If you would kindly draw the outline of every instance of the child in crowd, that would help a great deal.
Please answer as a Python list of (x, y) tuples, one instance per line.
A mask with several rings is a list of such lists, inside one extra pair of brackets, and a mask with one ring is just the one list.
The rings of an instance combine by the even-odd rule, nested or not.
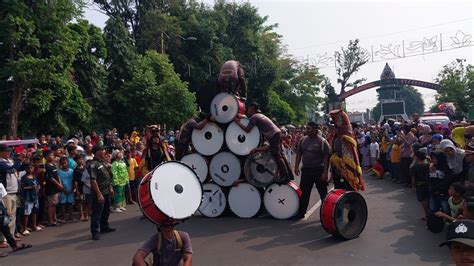
[(122, 212), (126, 210), (125, 205), (126, 205), (125, 196), (125, 186), (129, 183), (128, 170), (126, 164), (124, 161), (124, 156), (122, 151), (118, 151), (115, 155), (114, 162), (113, 160), (111, 171), (112, 169), (112, 184), (115, 192), (114, 197), (114, 204), (112, 212), (116, 212), (118, 213)]
[(449, 221), (453, 221), (460, 218), (461, 213), (462, 215), (462, 210), (461, 210), (464, 203), (464, 201), (463, 197), (462, 197), (466, 190), (464, 184), (460, 182), (455, 182), (450, 185), (450, 186), (448, 191), (449, 195), (448, 203), (451, 211), (450, 215), (440, 212), (434, 213), (439, 217), (441, 217), (446, 219)]
[(74, 189), (76, 192), (76, 201), (79, 208), (80, 216), (80, 220), (84, 222), (89, 220), (88, 219), (88, 211), (87, 204), (85, 204), (85, 200), (83, 192), (83, 185), (82, 178), (85, 171), (87, 172), (85, 166), (84, 157), (78, 154), (74, 156), (74, 161), (76, 162), (76, 166), (73, 171), (73, 175)]
[(43, 152), (43, 156), (46, 158), (47, 162), (45, 166), (46, 171), (45, 176), (45, 195), (47, 196), (48, 214), (48, 226), (56, 226), (58, 221), (56, 214), (56, 207), (59, 202), (59, 192), (63, 190), (63, 186), (58, 175), (58, 170), (55, 163), (55, 154), (50, 150)]
[(422, 217), (422, 220), (426, 220), (430, 213), (430, 208), (429, 202), (430, 196), (428, 183), (429, 171), (429, 165), (426, 161), (426, 154), (420, 151), (416, 151), (414, 154), (414, 160), (415, 164), (411, 167), (410, 171), (412, 183), (412, 188), (416, 193), (417, 199), (421, 204), (424, 211), (424, 217)]
[(380, 153), (379, 146), (379, 145), (375, 136), (371, 137), (371, 142), (369, 147), (370, 151), (370, 155), (371, 165), (374, 166), (375, 166), (379, 158)]
[(434, 213), (438, 212), (440, 209), (446, 214), (450, 214), (450, 211), (448, 201), (448, 192), (450, 180), (452, 175), (447, 162), (446, 156), (441, 152), (433, 152), (431, 155), (431, 162), (429, 170), (429, 176), (428, 181), (430, 192), (430, 204), (431, 212)]
[(21, 225), (21, 234), (25, 236), (30, 235), (30, 233), (27, 228), (30, 215), (31, 217), (31, 223), (33, 231), (40, 231), (43, 229), (37, 225), (37, 220), (36, 214), (38, 210), (39, 205), (38, 198), (38, 193), (40, 186), (39, 182), (35, 176), (34, 173), (35, 168), (33, 164), (29, 164), (25, 167), (26, 169), (26, 174), (21, 177), (22, 196), (24, 203), (24, 214)]
[(74, 197), (73, 174), (73, 170), (69, 168), (69, 162), (67, 157), (61, 157), (60, 162), (60, 170), (58, 170), (58, 174), (60, 178), (62, 185), (63, 183), (64, 189), (60, 195), (60, 199), (62, 219), (66, 220), (65, 219), (66, 215), (65, 217), (66, 207), (70, 218), (66, 219), (72, 222), (73, 218), (72, 211), (72, 207), (74, 203)]

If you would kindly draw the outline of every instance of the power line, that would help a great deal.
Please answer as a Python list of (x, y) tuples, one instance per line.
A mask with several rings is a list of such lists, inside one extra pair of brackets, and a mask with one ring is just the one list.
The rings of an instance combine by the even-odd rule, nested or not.
[[(472, 18), (467, 18), (448, 22), (430, 25), (428, 26), (422, 27), (406, 30), (388, 33), (384, 34), (374, 35), (363, 36), (358, 39), (370, 39), (387, 36), (394, 35), (402, 33), (417, 31), (419, 30), (431, 28), (447, 25), (465, 21), (473, 20), (474, 17), (470, 17)], [(311, 48), (343, 43), (347, 42), (347, 40), (338, 40), (340, 41), (328, 42), (329, 43), (316, 44), (303, 47), (292, 48), (288, 48), (288, 50), (302, 50)]]

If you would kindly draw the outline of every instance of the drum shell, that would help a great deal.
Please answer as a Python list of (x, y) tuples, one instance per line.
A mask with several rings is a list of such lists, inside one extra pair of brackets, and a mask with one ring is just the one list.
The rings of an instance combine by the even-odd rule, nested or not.
[[(229, 191), (228, 202), (229, 207), (233, 214), (240, 218), (251, 218), (257, 215), (261, 212), (263, 206), (262, 201), (263, 190), (252, 185), (248, 183), (241, 183), (236, 187), (232, 187)], [(234, 190), (238, 190), (240, 186), (248, 189), (252, 189), (252, 196), (258, 195), (258, 199), (257, 206), (255, 206), (253, 201), (246, 204), (244, 204), (248, 211), (250, 208), (251, 212), (249, 214), (245, 214), (240, 211), (242, 210), (237, 210), (238, 207), (243, 207), (242, 204), (237, 204), (242, 202), (242, 200), (249, 200), (249, 197), (242, 197), (240, 194), (236, 195)], [(240, 213), (246, 216), (238, 215)]]
[[(197, 151), (200, 154), (204, 156), (211, 156), (219, 152), (222, 148), (225, 142), (225, 138), (224, 131), (217, 123), (208, 122), (204, 127), (204, 128), (200, 130), (194, 129), (191, 136), (193, 149)], [(208, 132), (212, 132), (215, 134), (210, 134), (211, 137), (214, 138), (212, 141), (208, 141), (206, 134)]]
[(245, 104), (244, 100), (240, 98), (233, 94), (225, 92), (221, 92), (216, 95), (212, 100), (210, 107), (211, 113), (215, 120), (219, 123), (225, 124), (231, 122), (237, 114), (245, 114)]
[[(209, 161), (208, 157), (202, 155), (198, 153), (190, 153), (192, 154), (187, 154), (184, 156), (183, 157), (180, 162), (184, 163), (191, 167), (195, 171), (199, 178), (202, 184), (208, 181), (209, 179)], [(201, 159), (202, 157), (202, 162), (206, 163), (205, 164), (206, 169), (205, 170), (205, 176), (201, 176), (200, 172), (199, 174), (197, 170), (198, 169), (194, 169), (193, 165), (189, 165), (186, 161), (187, 160), (186, 157), (189, 156), (200, 156)], [(204, 171), (203, 169), (202, 171)]]
[[(244, 174), (247, 181), (251, 184), (257, 187), (263, 188), (268, 186), (276, 181), (277, 181), (278, 172), (278, 168), (277, 164), (276, 159), (270, 152), (256, 152), (246, 157), (244, 168)], [(259, 157), (263, 159), (266, 156), (270, 156), (270, 161), (271, 159), (272, 164), (268, 164), (264, 165), (264, 162), (260, 163), (256, 161)], [(259, 172), (254, 176), (251, 168), (255, 168), (256, 172)], [(265, 177), (269, 180), (261, 180)]]
[(161, 224), (170, 218), (162, 212), (154, 203), (151, 195), (150, 186), (146, 185), (151, 181), (152, 173), (154, 172), (149, 172), (141, 181), (139, 186), (138, 193), (138, 202), (141, 209), (144, 215), (151, 221), (157, 224)]
[[(177, 161), (168, 161), (162, 163), (150, 172), (143, 177), (140, 182), (138, 189), (138, 204), (146, 218), (152, 222), (156, 224), (160, 224), (170, 219), (175, 220), (179, 222), (183, 221), (189, 218), (195, 210), (187, 217), (183, 218), (182, 217), (178, 218), (169, 216), (157, 206), (153, 198), (150, 182), (151, 182), (154, 174), (161, 166), (172, 163), (181, 165), (189, 170), (189, 173), (193, 173), (193, 178), (199, 179), (192, 168), (185, 164), (181, 162)], [(193, 187), (199, 191), (201, 191), (201, 196), (200, 203), (202, 200), (202, 185), (199, 181), (195, 183), (199, 183), (199, 187)]]
[[(220, 217), (229, 213), (229, 210), (228, 197), (230, 189), (227, 187), (222, 187), (215, 183), (211, 182), (203, 184), (203, 202), (202, 200), (201, 205), (199, 208), (199, 212), (200, 212), (202, 216), (209, 218), (215, 218)], [(213, 185), (219, 187), (224, 197), (224, 203), (225, 207), (223, 208), (221, 212), (216, 215), (211, 215), (207, 214), (202, 210), (203, 204), (205, 204), (206, 199), (209, 195), (206, 194), (206, 189), (209, 185)]]
[[(348, 191), (341, 189), (335, 189), (337, 190), (330, 191), (324, 200), (321, 207), (320, 212), (320, 217), (322, 226), (324, 230), (331, 234), (342, 238), (347, 240), (352, 239), (359, 236), (360, 233), (364, 230), (367, 220), (367, 206), (365, 200), (359, 193), (352, 191)], [(365, 218), (362, 213), (357, 214), (357, 217), (363, 217), (362, 222), (354, 229), (356, 233), (348, 234), (342, 233), (337, 226), (336, 221), (336, 213), (340, 204), (341, 204), (346, 197), (354, 197), (358, 199), (358, 203), (363, 205), (359, 205), (365, 213)], [(357, 226), (355, 223), (354, 226)]]
[[(294, 182), (290, 181), (286, 184), (280, 184), (274, 183), (267, 187), (263, 196), (264, 205), (267, 211), (273, 218), (278, 219), (287, 219), (292, 217), (298, 213), (300, 199), (302, 195), (301, 190)], [(276, 198), (272, 194), (271, 196), (272, 190), (283, 187), (282, 186), (291, 188), (292, 195), (278, 193)], [(278, 208), (275, 208), (275, 198), (283, 205), (278, 205), (277, 203)], [(291, 200), (285, 202), (287, 203), (280, 202), (284, 200)], [(296, 201), (291, 201), (293, 198)], [(281, 195), (284, 198), (280, 198)]]

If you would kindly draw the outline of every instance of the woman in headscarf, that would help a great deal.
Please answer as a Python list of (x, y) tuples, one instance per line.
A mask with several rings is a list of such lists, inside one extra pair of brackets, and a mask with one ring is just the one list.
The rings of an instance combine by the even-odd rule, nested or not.
[(458, 148), (454, 145), (452, 141), (448, 139), (445, 139), (440, 142), (440, 150), (446, 155), (449, 167), (451, 169), (453, 176), (451, 182), (464, 182), (467, 175), (468, 168), (468, 164), (464, 157), (464, 150)]

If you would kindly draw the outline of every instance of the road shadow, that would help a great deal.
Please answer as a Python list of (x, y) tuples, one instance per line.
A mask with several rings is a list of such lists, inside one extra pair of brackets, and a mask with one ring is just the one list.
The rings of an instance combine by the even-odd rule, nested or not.
[(387, 244), (394, 248), (394, 253), (406, 255), (416, 255), (423, 262), (434, 263), (442, 265), (449, 265), (451, 262), (447, 249), (439, 248), (439, 252), (433, 252), (434, 246), (437, 247), (438, 244), (444, 241), (445, 233), (434, 234), (425, 229), (425, 223), (419, 219), (424, 215), (421, 205), (416, 199), (416, 193), (410, 188), (403, 187), (402, 185), (391, 182), (389, 178), (379, 179), (374, 179), (369, 177), (367, 184), (371, 191), (363, 194), (366, 198), (369, 210), (369, 218), (371, 207), (375, 208), (382, 207), (376, 201), (378, 195), (385, 194), (388, 201), (398, 204), (398, 207), (391, 210), (387, 209), (386, 211), (396, 218), (392, 221), (388, 221), (383, 225), (376, 225), (378, 233), (385, 235), (404, 234), (397, 238), (395, 242)]

